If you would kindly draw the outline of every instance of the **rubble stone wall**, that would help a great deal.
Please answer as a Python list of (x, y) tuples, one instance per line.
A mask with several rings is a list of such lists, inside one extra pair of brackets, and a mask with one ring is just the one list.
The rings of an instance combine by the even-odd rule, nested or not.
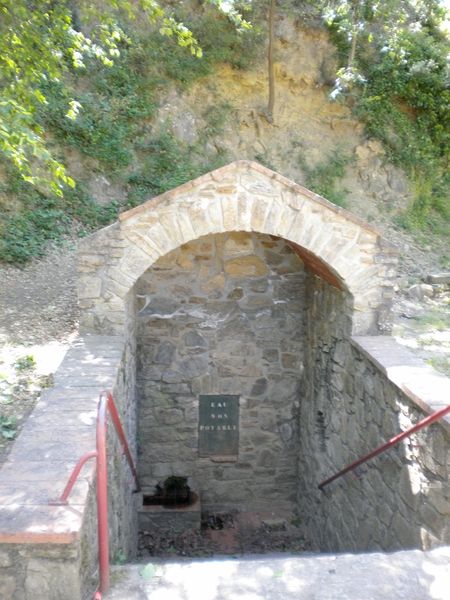
[[(307, 285), (307, 349), (302, 388), (305, 394), (300, 403), (299, 424), (298, 506), (306, 537), (317, 551), (340, 551), (395, 550), (409, 548), (424, 548), (450, 543), (450, 490), (449, 486), (450, 442), (449, 417), (418, 432), (391, 449), (320, 490), (318, 484), (353, 461), (372, 451), (386, 441), (448, 403), (450, 382), (403, 349), (390, 337), (348, 338), (349, 325), (340, 293), (316, 279), (315, 286)], [(422, 400), (428, 395), (428, 404)]]
[[(169, 475), (189, 476), (200, 493), (204, 508), (246, 508), (280, 506), (293, 507), (296, 495), (297, 451), (297, 414), (301, 392), (300, 385), (304, 356), (305, 272), (302, 263), (286, 242), (258, 234), (232, 233), (203, 237), (168, 254), (145, 273), (136, 286), (141, 308), (138, 314), (138, 418), (139, 468), (143, 486), (151, 487)], [(200, 394), (239, 394), (240, 411), (238, 456), (232, 458), (198, 457), (199, 398)]]

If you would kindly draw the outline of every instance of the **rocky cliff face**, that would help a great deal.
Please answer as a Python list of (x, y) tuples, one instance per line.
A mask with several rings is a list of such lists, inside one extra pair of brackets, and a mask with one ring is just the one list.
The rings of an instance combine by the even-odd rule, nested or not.
[[(367, 137), (364, 132), (364, 124), (355, 119), (347, 105), (329, 100), (330, 87), (337, 67), (334, 47), (324, 30), (303, 28), (286, 18), (277, 21), (276, 40), (276, 98), (274, 123), (270, 124), (264, 116), (267, 100), (267, 74), (264, 54), (250, 71), (237, 71), (228, 66), (219, 66), (213, 76), (198, 81), (183, 94), (173, 88), (163, 99), (156, 119), (160, 125), (169, 123), (172, 133), (184, 143), (191, 144), (199, 141), (208, 125), (205, 113), (224, 124), (220, 132), (206, 141), (204, 151), (210, 155), (224, 153), (232, 159), (248, 158), (259, 161), (300, 183), (311, 187), (311, 173), (316, 173), (316, 180), (320, 178), (317, 169), (327, 170), (328, 177), (336, 176), (335, 186), (345, 197), (347, 207), (367, 219), (377, 221), (383, 212), (403, 208), (407, 205), (409, 197), (408, 184), (404, 174), (387, 162), (380, 143)], [(336, 158), (345, 164), (343, 176), (339, 177), (331, 171)]]

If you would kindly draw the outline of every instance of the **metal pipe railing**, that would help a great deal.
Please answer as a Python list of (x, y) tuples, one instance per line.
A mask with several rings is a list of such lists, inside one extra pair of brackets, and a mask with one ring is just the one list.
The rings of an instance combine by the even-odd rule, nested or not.
[(430, 425), (443, 417), (450, 412), (450, 404), (425, 418), (415, 425), (395, 436), (388, 441), (369, 453), (357, 460), (351, 463), (341, 470), (319, 484), (318, 487), (321, 491), (327, 485), (350, 471), (352, 471), (362, 464), (384, 452), (404, 439), (411, 436), (416, 432)]
[(107, 409), (110, 401), (107, 393), (105, 401), (105, 395), (101, 395), (99, 403), (96, 434), (97, 444), (97, 513), (98, 535), (99, 575), (99, 587), (93, 598), (100, 600), (102, 596), (109, 588), (109, 540), (108, 517), (108, 493), (106, 439), (107, 426), (106, 425)]
[(67, 505), (69, 496), (83, 467), (89, 459), (96, 457), (97, 473), (97, 510), (98, 532), (99, 574), (99, 586), (94, 595), (94, 600), (100, 600), (109, 587), (109, 573), (110, 569), (109, 558), (108, 500), (107, 481), (107, 449), (106, 445), (107, 425), (107, 413), (109, 412), (124, 453), (133, 476), (137, 491), (141, 491), (137, 473), (115, 403), (110, 392), (102, 392), (99, 397), (96, 430), (96, 450), (86, 453), (79, 459), (72, 472), (62, 494), (58, 499), (49, 501), (50, 505)]
[(58, 499), (50, 500), (49, 503), (51, 505), (68, 505), (68, 498), (79, 475), (82, 468), (87, 461), (92, 458), (97, 457), (97, 451), (92, 451), (85, 454), (79, 459), (74, 468), (71, 474), (62, 494)]

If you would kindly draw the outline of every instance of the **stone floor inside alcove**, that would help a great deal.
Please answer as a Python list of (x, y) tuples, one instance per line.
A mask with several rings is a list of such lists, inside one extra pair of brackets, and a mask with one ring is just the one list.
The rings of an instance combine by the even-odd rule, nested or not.
[(288, 511), (243, 511), (232, 510), (225, 512), (202, 512), (201, 528), (196, 530), (189, 529), (181, 533), (169, 530), (161, 532), (143, 530), (139, 532), (138, 555), (142, 559), (149, 557), (172, 557), (176, 556), (201, 557), (219, 555), (264, 554), (270, 552), (286, 552), (299, 553), (311, 550), (310, 545), (303, 535), (300, 517)]

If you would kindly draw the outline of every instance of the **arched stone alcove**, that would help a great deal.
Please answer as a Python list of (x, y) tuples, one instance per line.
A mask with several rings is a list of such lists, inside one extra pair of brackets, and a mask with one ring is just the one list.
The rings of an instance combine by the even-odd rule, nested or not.
[[(318, 546), (325, 548), (323, 524), (328, 515), (318, 517), (321, 505), (315, 481), (340, 467), (353, 450), (351, 429), (345, 427), (351, 409), (344, 405), (355, 381), (349, 336), (380, 333), (388, 329), (395, 252), (375, 230), (350, 213), (256, 163), (240, 161), (205, 175), (121, 215), (118, 222), (90, 237), (80, 249), (79, 292), (84, 331), (126, 336), (128, 376), (136, 379), (137, 419), (136, 433), (140, 452), (140, 472), (145, 485), (151, 486), (168, 474), (193, 477), (208, 508), (299, 507)], [(238, 439), (224, 457), (202, 450), (202, 402), (236, 402)]]
[[(282, 239), (254, 233), (234, 232), (205, 236), (183, 245), (160, 259), (138, 279), (134, 289), (139, 303), (136, 317), (139, 466), (142, 485), (150, 490), (164, 478), (173, 475), (187, 475), (201, 491), (203, 506), (209, 510), (246, 510), (295, 509), (299, 463), (299, 413), (306, 389), (304, 373), (310, 352), (307, 320), (330, 319), (342, 338), (349, 333), (351, 306), (347, 292), (335, 290), (338, 302), (325, 317), (308, 309), (309, 297), (316, 292), (315, 278), (309, 275), (297, 253)], [(202, 405), (207, 402), (211, 418), (203, 423)], [(238, 409), (233, 418), (228, 409), (233, 399)]]
[(206, 235), (238, 231), (254, 232), (283, 238), (294, 245), (309, 271), (339, 288), (348, 290), (353, 299), (352, 334), (374, 334), (389, 328), (388, 316), (392, 293), (393, 265), (396, 261), (394, 249), (383, 240), (377, 231), (353, 215), (300, 186), (260, 165), (249, 161), (238, 161), (201, 177), (149, 201), (121, 215), (119, 222), (91, 237), (80, 250), (79, 273), (79, 295), (83, 316), (82, 324), (85, 331), (122, 334), (126, 319), (126, 296), (138, 279), (156, 260), (184, 244)]

